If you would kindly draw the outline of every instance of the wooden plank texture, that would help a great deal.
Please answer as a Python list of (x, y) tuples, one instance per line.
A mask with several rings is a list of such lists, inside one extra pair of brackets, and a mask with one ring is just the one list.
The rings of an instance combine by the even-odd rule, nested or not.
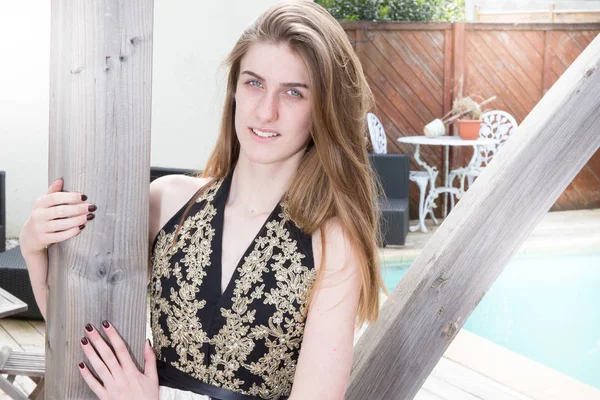
[(111, 321), (128, 343), (138, 367), (143, 366), (143, 349), (145, 334), (145, 306), (147, 277), (151, 96), (153, 0), (128, 1), (124, 0), (108, 0), (100, 2), (75, 2), (68, 0), (53, 0), (51, 8), (51, 62), (49, 160), (49, 182), (64, 176), (64, 190), (83, 192), (98, 208), (95, 221), (75, 238), (52, 247), (49, 251), (46, 369), (47, 373), (46, 400), (91, 399), (95, 397), (81, 378), (77, 364), (85, 359), (79, 343), (88, 322), (99, 328), (103, 319)]
[(466, 367), (447, 358), (442, 357), (428, 379), (431, 380), (433, 385), (427, 385), (431, 391), (436, 392), (431, 386), (435, 385), (446, 391), (445, 385), (440, 384), (440, 381), (459, 389), (473, 396), (477, 399), (496, 400), (529, 400), (529, 398)]
[[(466, 95), (465, 92), (467, 82), (466, 49), (466, 32), (465, 30), (466, 24), (461, 22), (453, 24), (452, 29), (453, 62), (452, 91), (451, 99), (453, 103), (456, 98)], [(458, 159), (464, 159), (464, 149), (461, 147), (449, 149), (450, 157), (449, 165), (452, 169), (459, 165)], [(453, 124), (448, 129), (450, 135), (454, 136), (458, 135), (457, 127)]]
[(600, 115), (597, 111), (600, 105), (600, 38), (596, 38), (561, 77), (521, 124), (516, 135), (509, 140), (433, 236), (394, 291), (394, 298), (384, 304), (379, 319), (365, 331), (356, 346), (347, 400), (364, 399), (413, 398), (456, 334), (513, 255), (563, 191), (600, 147), (600, 137), (597, 133)]
[(25, 351), (35, 350), (37, 352), (41, 352), (45, 345), (44, 340), (44, 336), (34, 329), (28, 321), (20, 319), (6, 319), (2, 321), (2, 326), (13, 338), (17, 338), (20, 345)]

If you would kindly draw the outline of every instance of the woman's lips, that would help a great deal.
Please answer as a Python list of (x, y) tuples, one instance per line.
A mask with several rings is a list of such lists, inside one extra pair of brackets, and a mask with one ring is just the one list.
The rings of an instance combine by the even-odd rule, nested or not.
[[(254, 140), (261, 143), (271, 142), (272, 141), (281, 135), (277, 134), (276, 136), (264, 137), (260, 136), (254, 132), (253, 128), (249, 128), (250, 133)], [(263, 131), (259, 129), (262, 132), (271, 132), (269, 131)]]

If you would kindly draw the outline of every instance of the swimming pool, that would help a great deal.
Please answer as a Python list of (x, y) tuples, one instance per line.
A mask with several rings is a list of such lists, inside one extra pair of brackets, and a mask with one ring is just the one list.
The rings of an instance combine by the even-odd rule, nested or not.
[[(464, 328), (493, 342), (599, 389), (600, 385), (600, 253), (548, 257), (518, 256), (509, 263), (466, 322)], [(390, 263), (382, 270), (387, 289), (392, 291), (409, 267), (410, 263)]]

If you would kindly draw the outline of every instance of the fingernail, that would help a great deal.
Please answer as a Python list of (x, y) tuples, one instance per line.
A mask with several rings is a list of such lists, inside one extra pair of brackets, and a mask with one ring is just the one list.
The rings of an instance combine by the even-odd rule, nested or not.
[(148, 346), (152, 347), (151, 343), (149, 339), (146, 339)]
[(88, 343), (88, 339), (86, 337), (82, 337), (81, 339), (81, 343), (84, 345), (87, 345)]
[(85, 326), (85, 328), (88, 332), (92, 332), (93, 330), (93, 328), (91, 324), (89, 323), (88, 322)]
[(95, 215), (93, 214), (88, 214), (87, 216), (87, 220), (89, 221), (94, 219), (95, 217)]
[(84, 369), (85, 365), (83, 362), (80, 362), (78, 365), (80, 369)]
[(88, 207), (88, 211), (91, 212), (95, 212), (97, 209), (96, 205), (91, 205), (89, 206)]
[(81, 230), (83, 230), (85, 227), (85, 225), (80, 225), (79, 228)]
[(84, 194), (81, 195), (81, 200), (84, 201), (85, 201), (89, 198)]
[(52, 182), (54, 183), (59, 180), (64, 180), (62, 179), (64, 178), (60, 177), (54, 180), (56, 181)]
[(102, 324), (104, 328), (109, 328), (110, 326), (109, 322), (107, 320), (103, 320), (105, 321), (102, 321)]

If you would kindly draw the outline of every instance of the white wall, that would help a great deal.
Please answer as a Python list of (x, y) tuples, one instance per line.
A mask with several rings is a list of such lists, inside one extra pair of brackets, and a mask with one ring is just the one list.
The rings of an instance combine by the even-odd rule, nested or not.
[(474, 21), (474, 9), (475, 5), (480, 5), (480, 11), (519, 11), (542, 10), (548, 10), (551, 3), (554, 3), (557, 10), (600, 10), (600, 0), (465, 0), (465, 4), (467, 13), (467, 20)]
[[(277, 0), (232, 0), (226, 1), (170, 0), (155, 0), (154, 35), (152, 138), (151, 165), (188, 168), (202, 168), (214, 143), (219, 125), (221, 102), (225, 86), (224, 73), (218, 73), (218, 67), (241, 33), (256, 17)], [(0, 1), (0, 170), (6, 171), (7, 238), (17, 236), (35, 201), (47, 188), (48, 158), (50, 7), (50, 0)]]

